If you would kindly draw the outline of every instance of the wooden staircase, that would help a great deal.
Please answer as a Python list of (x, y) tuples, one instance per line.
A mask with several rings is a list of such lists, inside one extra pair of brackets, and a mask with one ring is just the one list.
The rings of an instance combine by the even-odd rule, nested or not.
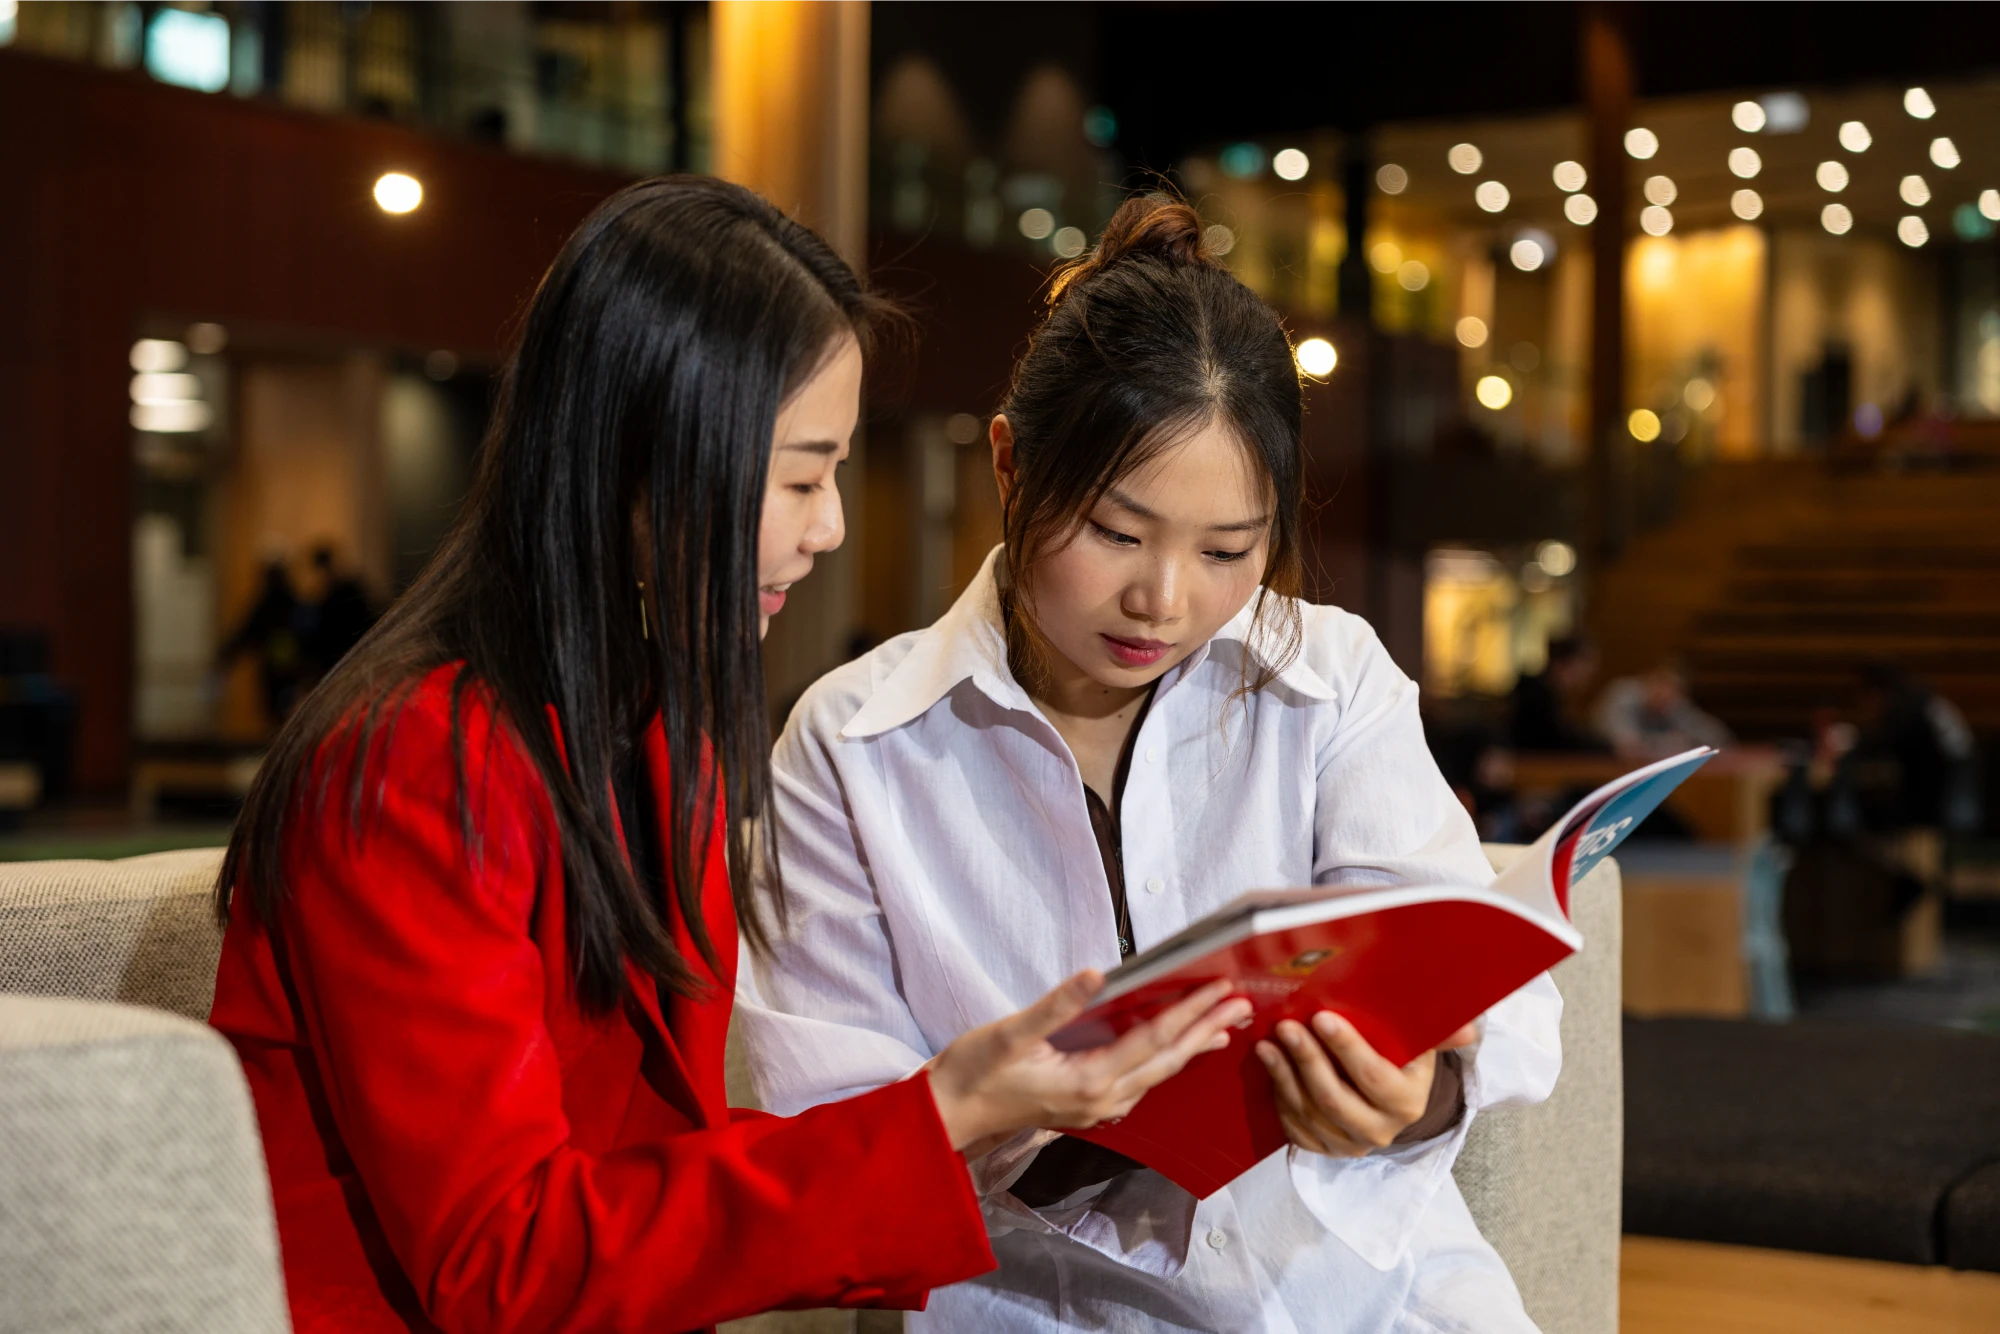
[(1714, 464), (1694, 481), (1676, 519), (1639, 539), (1601, 576), (1593, 592), (1590, 625), (1611, 675), (1637, 671), (1677, 653), (1687, 665), (1693, 696), (1747, 739), (1804, 736), (1816, 709), (1851, 707), (1857, 668), (1870, 661), (1896, 662), (1953, 700), (1982, 734), (2000, 734), (2000, 470), (1837, 474), (1814, 460)]

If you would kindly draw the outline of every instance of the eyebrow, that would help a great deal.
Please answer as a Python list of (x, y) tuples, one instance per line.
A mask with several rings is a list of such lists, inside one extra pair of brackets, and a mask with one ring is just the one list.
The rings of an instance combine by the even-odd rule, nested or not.
[(842, 443), (834, 440), (817, 440), (819, 441), (790, 442), (778, 447), (782, 450), (793, 450), (825, 456), (835, 455), (842, 449)]
[[(1162, 516), (1113, 486), (1105, 491), (1104, 499), (1142, 519), (1157, 520)], [(1265, 515), (1232, 522), (1207, 525), (1207, 531), (1228, 532), (1245, 532), (1261, 530), (1269, 526), (1270, 516)]]

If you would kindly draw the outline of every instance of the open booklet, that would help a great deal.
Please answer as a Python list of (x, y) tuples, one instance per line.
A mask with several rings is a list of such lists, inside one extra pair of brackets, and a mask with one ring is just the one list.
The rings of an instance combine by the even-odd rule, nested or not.
[(1124, 1153), (1205, 1198), (1285, 1144), (1268, 1073), (1253, 1050), (1282, 1018), (1306, 1019), (1323, 1008), (1341, 1014), (1380, 1054), (1400, 1065), (1425, 1052), (1584, 944), (1568, 915), (1570, 890), (1689, 774), (1717, 753), (1705, 746), (1649, 765), (1602, 786), (1572, 808), (1488, 886), (1323, 887), (1251, 892), (1111, 971), (1099, 1001), (1050, 1040), (1065, 1051), (1099, 1046), (1208, 981), (1229, 977), (1256, 1008), (1226, 1050), (1202, 1055), (1150, 1093), (1122, 1121), (1071, 1134)]

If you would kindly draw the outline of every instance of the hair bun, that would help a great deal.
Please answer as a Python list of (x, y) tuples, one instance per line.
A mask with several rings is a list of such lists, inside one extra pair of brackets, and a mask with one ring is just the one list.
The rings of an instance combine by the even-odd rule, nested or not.
[(1171, 264), (1214, 267), (1214, 260), (1202, 252), (1202, 223), (1194, 208), (1184, 200), (1159, 192), (1131, 197), (1113, 214), (1093, 251), (1060, 270), (1053, 281), (1049, 298), (1052, 305), (1078, 284), (1131, 257), (1151, 257)]

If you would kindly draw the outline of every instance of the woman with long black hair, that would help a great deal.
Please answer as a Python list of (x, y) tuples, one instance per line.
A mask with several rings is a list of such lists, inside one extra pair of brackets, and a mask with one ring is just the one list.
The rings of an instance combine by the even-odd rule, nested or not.
[[(962, 1156), (1032, 1126), (1079, 1126), (1118, 1114), (1197, 1052), (1221, 1045), (1242, 1004), (1200, 994), (1152, 1029), (1094, 1053), (1061, 1055), (1041, 1039), (1087, 1003), (1098, 978), (1082, 973), (1013, 1016), (966, 1035), (910, 1080), (788, 1121), (727, 1108), (722, 1073), (739, 936), (760, 948), (785, 921), (782, 875), (763, 817), (770, 783), (758, 639), (788, 590), (843, 534), (833, 476), (857, 421), (863, 349), (879, 310), (824, 242), (743, 188), (680, 177), (635, 185), (604, 204), (569, 240), (532, 300), (463, 519), (419, 582), (292, 716), (271, 750), (233, 837), (217, 891), (227, 930), (211, 1019), (242, 1055), (264, 1133), (295, 1327), (308, 1330), (683, 1330), (781, 1305), (920, 1305), (925, 1291), (992, 1266)], [(752, 901), (753, 856), (779, 886), (768, 904)]]

